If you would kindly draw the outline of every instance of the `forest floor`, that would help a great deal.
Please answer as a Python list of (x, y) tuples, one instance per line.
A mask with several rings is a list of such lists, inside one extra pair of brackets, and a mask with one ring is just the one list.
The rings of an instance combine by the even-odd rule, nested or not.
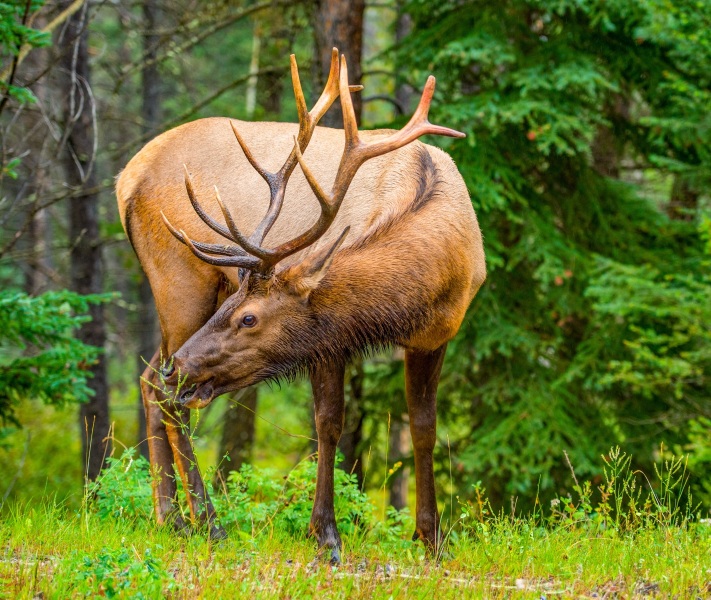
[(315, 542), (267, 529), (254, 536), (233, 529), (228, 539), (215, 543), (198, 534), (186, 539), (144, 520), (100, 518), (96, 512), (71, 510), (48, 501), (4, 508), (0, 528), (0, 593), (2, 597), (36, 599), (93, 597), (130, 598), (435, 598), (617, 598), (650, 597), (711, 598), (711, 526), (704, 523), (678, 526), (644, 527), (633, 533), (594, 532), (573, 526), (533, 527), (530, 520), (502, 519), (477, 527), (477, 535), (458, 535), (448, 543), (445, 556), (439, 561), (426, 559), (421, 545), (402, 541), (397, 551), (370, 533), (344, 536), (343, 565), (334, 568), (322, 560), (315, 560)]

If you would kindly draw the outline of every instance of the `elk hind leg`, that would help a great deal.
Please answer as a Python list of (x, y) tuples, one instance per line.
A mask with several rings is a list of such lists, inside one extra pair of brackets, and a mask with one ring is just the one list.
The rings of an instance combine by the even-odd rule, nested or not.
[(337, 365), (321, 365), (313, 368), (310, 375), (314, 398), (316, 428), (318, 440), (318, 458), (316, 491), (310, 525), (310, 533), (315, 536), (318, 542), (319, 549), (330, 549), (330, 563), (339, 564), (342, 545), (335, 518), (334, 499), (334, 474), (337, 445), (343, 429), (345, 409), (344, 400), (344, 380), (345, 364)]
[(406, 394), (414, 453), (416, 485), (416, 530), (412, 540), (422, 539), (429, 553), (437, 553), (441, 539), (440, 525), (435, 492), (433, 464), (433, 452), (436, 440), (436, 393), (446, 348), (446, 344), (434, 351), (407, 350), (405, 357)]

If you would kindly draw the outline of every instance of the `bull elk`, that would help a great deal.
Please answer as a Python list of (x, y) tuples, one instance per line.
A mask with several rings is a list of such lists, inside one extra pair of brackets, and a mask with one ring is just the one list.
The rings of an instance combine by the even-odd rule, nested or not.
[[(428, 123), (428, 113), (436, 82), (430, 76), (415, 114), (402, 130), (358, 131), (350, 93), (361, 88), (349, 85), (346, 62), (334, 48), (328, 83), (314, 107), (308, 111), (293, 54), (290, 68), (300, 124), (242, 122), (223, 118), (207, 118), (177, 127), (152, 140), (129, 162), (116, 183), (122, 224), (151, 284), (163, 339), (143, 376), (141, 385), (154, 479), (153, 496), (157, 522), (188, 528), (176, 505), (176, 476), (180, 476), (187, 491), (191, 523), (206, 523), (213, 537), (224, 536), (198, 469), (188, 433), (189, 409), (206, 407), (216, 396), (266, 380), (308, 373), (313, 389), (318, 446), (317, 484), (310, 528), (320, 546), (338, 562), (341, 545), (334, 514), (334, 460), (344, 421), (344, 369), (350, 359), (369, 350), (395, 345), (405, 348), (406, 390), (416, 472), (416, 534), (431, 551), (440, 540), (433, 470), (436, 392), (446, 346), (458, 330), (471, 301), (486, 277), (481, 235), (466, 187), (451, 158), (439, 149), (414, 140), (425, 134), (464, 137), (457, 131)], [(319, 120), (340, 94), (343, 111), (343, 131), (316, 126)], [(159, 390), (162, 384), (178, 392), (172, 399)], [(277, 171), (268, 171), (285, 154), (288, 158)]]

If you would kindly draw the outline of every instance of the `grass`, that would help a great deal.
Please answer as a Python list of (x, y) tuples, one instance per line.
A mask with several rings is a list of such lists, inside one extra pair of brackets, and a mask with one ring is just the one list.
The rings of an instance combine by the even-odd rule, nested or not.
[(711, 528), (704, 526), (649, 528), (620, 536), (592, 535), (580, 529), (562, 527), (550, 530), (533, 526), (530, 520), (501, 520), (480, 535), (462, 536), (448, 547), (449, 556), (439, 563), (426, 559), (418, 544), (397, 553), (386, 550), (377, 540), (355, 534), (344, 538), (345, 562), (340, 568), (315, 560), (314, 543), (272, 529), (256, 538), (234, 535), (221, 543), (211, 543), (201, 536), (181, 538), (144, 520), (101, 520), (97, 515), (72, 512), (49, 502), (36, 506), (14, 507), (0, 526), (3, 547), (0, 557), (0, 588), (5, 598), (70, 598), (102, 596), (124, 598), (217, 598), (236, 597), (267, 598), (460, 598), (466, 596), (495, 598), (588, 597), (610, 598), (655, 595), (684, 598), (708, 596), (711, 592)]
[(87, 597), (144, 598), (419, 598), (623, 598), (653, 596), (686, 598), (711, 597), (711, 526), (693, 517), (686, 491), (684, 461), (669, 458), (657, 467), (653, 480), (631, 471), (629, 457), (614, 449), (605, 460), (604, 482), (594, 491), (588, 483), (579, 484), (572, 473), (577, 500), (567, 496), (556, 499), (545, 510), (538, 504), (535, 514), (522, 518), (493, 512), (482, 490), (475, 486), (472, 498), (459, 501), (457, 522), (448, 531), (448, 545), (440, 561), (427, 558), (421, 545), (408, 541), (414, 527), (410, 515), (390, 512), (386, 521), (378, 520), (367, 497), (345, 473), (337, 478), (336, 513), (344, 539), (344, 564), (335, 568), (317, 558), (314, 542), (305, 538), (314, 474), (314, 463), (305, 460), (285, 479), (268, 470), (248, 467), (225, 483), (226, 497), (216, 497), (231, 537), (215, 544), (199, 533), (185, 539), (153, 524), (147, 495), (147, 465), (127, 454), (113, 462), (93, 500), (79, 509), (51, 500), (5, 505), (0, 526), (0, 595), (5, 598), (76, 598)]

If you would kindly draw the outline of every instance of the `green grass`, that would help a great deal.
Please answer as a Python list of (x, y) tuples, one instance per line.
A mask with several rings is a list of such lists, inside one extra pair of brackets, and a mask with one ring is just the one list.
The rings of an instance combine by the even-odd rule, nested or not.
[(344, 565), (334, 568), (315, 559), (313, 542), (270, 529), (255, 538), (237, 535), (215, 545), (199, 535), (185, 539), (143, 520), (101, 520), (95, 513), (79, 514), (48, 502), (40, 505), (17, 507), (8, 512), (1, 526), (0, 587), (5, 598), (66, 598), (103, 596), (125, 598), (217, 598), (240, 597), (263, 598), (371, 598), (553, 597), (624, 597), (654, 593), (664, 597), (704, 597), (711, 593), (711, 528), (704, 526), (646, 528), (634, 533), (613, 536), (593, 534), (575, 527), (561, 527), (551, 530), (533, 526), (530, 520), (500, 520), (479, 535), (461, 536), (447, 547), (449, 556), (439, 563), (426, 559), (420, 545), (412, 544), (399, 552), (387, 551), (377, 538), (355, 534), (344, 538)]
[(649, 596), (691, 598), (711, 596), (711, 526), (694, 516), (694, 504), (688, 496), (685, 461), (671, 457), (658, 464), (652, 478), (630, 470), (630, 458), (615, 448), (604, 459), (604, 476), (601, 485), (579, 484), (571, 470), (576, 500), (566, 494), (545, 507), (537, 503), (534, 515), (518, 517), (493, 512), (482, 489), (475, 485), (470, 499), (458, 499), (454, 525), (443, 524), (449, 540), (439, 561), (426, 557), (422, 545), (408, 541), (414, 526), (411, 516), (389, 511), (384, 522), (351, 477), (342, 472), (337, 476), (336, 514), (344, 540), (344, 563), (336, 568), (316, 557), (315, 543), (306, 539), (315, 467), (312, 461), (303, 461), (285, 478), (271, 470), (248, 467), (232, 476), (215, 499), (230, 536), (215, 544), (199, 532), (188, 539), (154, 525), (151, 513), (147, 463), (126, 453), (113, 461), (93, 497), (79, 509), (53, 500), (5, 505), (0, 523), (0, 595), (5, 598), (75, 598), (88, 597), (145, 598), (431, 598), (485, 597), (490, 598), (617, 598)]

